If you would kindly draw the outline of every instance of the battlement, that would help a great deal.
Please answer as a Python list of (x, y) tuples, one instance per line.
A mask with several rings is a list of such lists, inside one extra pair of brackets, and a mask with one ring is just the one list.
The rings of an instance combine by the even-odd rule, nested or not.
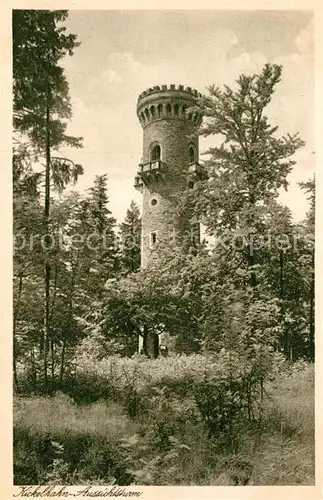
[(202, 118), (201, 113), (197, 112), (191, 113), (187, 113), (186, 109), (193, 107), (202, 94), (195, 89), (181, 85), (170, 84), (152, 87), (146, 90), (139, 95), (137, 105), (137, 114), (141, 124), (144, 128), (150, 122), (162, 119), (176, 119), (192, 121), (195, 125), (200, 125)]
[(185, 92), (189, 94), (193, 97), (197, 98), (201, 97), (202, 94), (195, 89), (193, 89), (189, 87), (184, 88), (184, 85), (179, 85), (171, 84), (169, 85), (164, 85), (158, 86), (158, 85), (147, 89), (140, 94), (138, 98), (138, 103), (143, 98), (156, 93), (163, 92), (171, 91), (178, 92)]

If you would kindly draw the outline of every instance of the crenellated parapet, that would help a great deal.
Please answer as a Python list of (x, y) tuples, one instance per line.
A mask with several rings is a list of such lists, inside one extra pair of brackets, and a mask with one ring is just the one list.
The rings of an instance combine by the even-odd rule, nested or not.
[(171, 119), (188, 120), (197, 125), (201, 125), (202, 115), (198, 112), (188, 112), (189, 108), (194, 107), (201, 95), (197, 90), (179, 85), (172, 84), (168, 86), (164, 85), (151, 87), (140, 94), (137, 103), (137, 114), (141, 124), (144, 127), (154, 121), (164, 119)]
[(201, 97), (201, 93), (200, 93), (195, 89), (190, 88), (192, 87), (184, 87), (184, 85), (179, 85), (172, 84), (168, 85), (162, 85), (160, 86), (158, 85), (147, 89), (140, 94), (138, 98), (138, 102), (143, 98), (159, 92), (171, 91), (171, 92), (175, 91), (176, 92), (184, 92), (189, 94), (196, 98)]

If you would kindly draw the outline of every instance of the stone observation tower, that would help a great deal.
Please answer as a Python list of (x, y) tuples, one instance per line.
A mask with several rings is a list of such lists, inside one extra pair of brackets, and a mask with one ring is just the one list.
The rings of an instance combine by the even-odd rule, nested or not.
[(184, 233), (188, 235), (191, 230), (197, 244), (199, 237), (199, 231), (196, 225), (192, 229), (188, 215), (186, 221), (179, 217), (178, 205), (182, 192), (188, 188), (194, 186), (194, 181), (204, 175), (203, 170), (198, 163), (199, 151), (198, 132), (202, 119), (201, 113), (186, 112), (195, 105), (200, 94), (195, 90), (189, 87), (170, 85), (163, 85), (150, 88), (139, 95), (137, 106), (137, 114), (143, 129), (143, 155), (135, 180), (135, 188), (141, 191), (143, 195), (142, 226), (142, 251), (141, 263), (142, 267), (146, 267), (153, 257), (158, 247), (162, 248), (176, 239), (178, 244)]
[[(157, 253), (158, 249), (162, 250), (175, 242), (180, 245), (181, 241), (194, 240), (194, 244), (199, 244), (199, 224), (191, 224), (190, 214), (179, 214), (179, 201), (184, 190), (194, 187), (194, 182), (198, 179), (203, 178), (205, 174), (198, 162), (199, 154), (199, 129), (202, 119), (201, 113), (189, 111), (196, 103), (201, 94), (189, 87), (170, 85), (163, 85), (150, 88), (140, 94), (137, 104), (137, 114), (143, 129), (143, 151), (142, 158), (135, 180), (135, 188), (143, 194), (141, 264), (142, 268), (147, 267)], [(156, 334), (153, 339), (144, 335), (147, 352), (153, 357), (157, 357), (159, 352), (159, 339)], [(139, 343), (139, 352), (143, 345), (143, 340), (140, 336)]]

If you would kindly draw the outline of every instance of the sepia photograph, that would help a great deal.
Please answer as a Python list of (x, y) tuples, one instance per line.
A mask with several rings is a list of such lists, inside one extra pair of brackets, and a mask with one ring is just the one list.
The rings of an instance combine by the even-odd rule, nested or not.
[(213, 9), (80, 10), (51, 10), (45, 9), (12, 9), (12, 77), (13, 319), (12, 323), (13, 439), (13, 480), (18, 496), (68, 496), (68, 487), (77, 485), (75, 496), (140, 496), (143, 486), (315, 486), (315, 126), (314, 13), (309, 10), (223, 10)]

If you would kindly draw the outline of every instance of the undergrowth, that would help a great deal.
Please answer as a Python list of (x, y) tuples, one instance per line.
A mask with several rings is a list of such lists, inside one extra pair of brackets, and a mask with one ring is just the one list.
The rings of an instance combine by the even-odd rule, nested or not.
[(283, 363), (276, 364), (269, 382), (264, 386), (264, 396), (259, 407), (259, 392), (253, 393), (253, 404), (248, 409), (249, 393), (244, 394), (245, 373), (198, 355), (173, 357), (157, 360), (111, 358), (95, 366), (84, 363), (64, 391), (49, 397), (30, 395), (14, 399), (14, 470), (15, 484), (92, 484), (201, 485), (286, 485), (314, 483), (314, 369), (312, 365), (299, 363), (293, 366)]

